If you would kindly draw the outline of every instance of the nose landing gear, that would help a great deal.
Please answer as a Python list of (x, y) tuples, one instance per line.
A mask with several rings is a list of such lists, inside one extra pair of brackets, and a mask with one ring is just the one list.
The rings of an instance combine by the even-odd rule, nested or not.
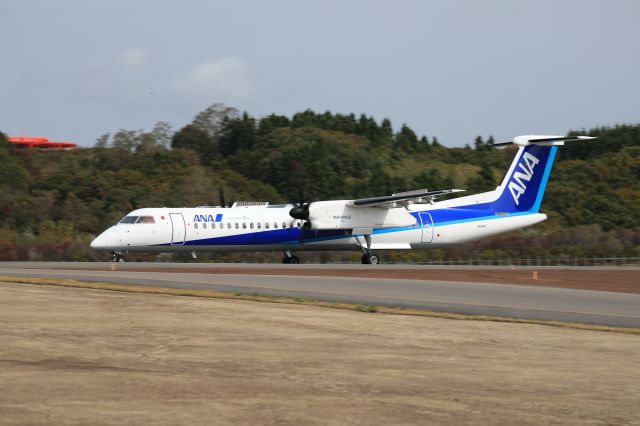
[(285, 253), (285, 257), (283, 259), (282, 263), (285, 264), (299, 264), (300, 262), (299, 258), (296, 256), (292, 255), (290, 251), (288, 250), (283, 253)]
[(113, 252), (113, 262), (123, 263), (126, 262), (126, 259), (121, 253)]

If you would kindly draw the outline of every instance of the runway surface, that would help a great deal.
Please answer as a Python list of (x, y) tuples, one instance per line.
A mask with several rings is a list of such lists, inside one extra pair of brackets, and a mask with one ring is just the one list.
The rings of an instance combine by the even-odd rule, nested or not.
[[(339, 276), (341, 270), (346, 275), (351, 271), (362, 270), (363, 265), (291, 265), (237, 264), (233, 265), (140, 263), (117, 264), (101, 263), (11, 262), (0, 262), (0, 275), (69, 278), (77, 280), (135, 284), (172, 288), (206, 289), (248, 294), (295, 297), (322, 300), (424, 309), (474, 315), (489, 315), (540, 320), (573, 322), (623, 327), (640, 327), (640, 294), (520, 285), (419, 279), (385, 278), (384, 270), (402, 270), (423, 271), (426, 278), (434, 267), (411, 265), (390, 265), (366, 266), (367, 270), (378, 267), (380, 278), (346, 276)], [(625, 270), (640, 277), (638, 268), (611, 268), (611, 272)], [(203, 273), (217, 268), (228, 273)], [(298, 275), (306, 269), (317, 275)], [(321, 276), (323, 270), (330, 271), (335, 276)], [(599, 267), (592, 271), (606, 271), (610, 269)], [(475, 269), (492, 269), (486, 268), (471, 267)], [(586, 268), (575, 268), (582, 271)]]

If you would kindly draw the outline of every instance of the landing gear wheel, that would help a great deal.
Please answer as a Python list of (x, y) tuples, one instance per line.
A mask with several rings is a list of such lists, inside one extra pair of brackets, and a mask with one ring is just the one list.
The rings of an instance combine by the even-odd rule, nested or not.
[(377, 265), (380, 261), (379, 257), (376, 253), (370, 252), (371, 253), (366, 253), (362, 255), (361, 262), (364, 264), (368, 264)]
[(380, 260), (378, 255), (375, 253), (372, 252), (367, 255), (367, 260), (369, 264), (376, 265), (378, 264)]
[(114, 257), (113, 262), (123, 263), (126, 262), (126, 258), (123, 256), (119, 254), (114, 254)]
[(299, 264), (300, 262), (299, 258), (296, 256), (285, 256), (283, 259), (282, 263), (285, 264)]

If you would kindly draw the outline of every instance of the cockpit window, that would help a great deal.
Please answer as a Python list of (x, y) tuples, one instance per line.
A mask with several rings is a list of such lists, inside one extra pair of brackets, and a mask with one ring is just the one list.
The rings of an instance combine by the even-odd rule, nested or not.
[(154, 217), (152, 216), (126, 216), (126, 217), (122, 219), (119, 223), (124, 224), (141, 224), (139, 223), (147, 224), (151, 224), (155, 223)]

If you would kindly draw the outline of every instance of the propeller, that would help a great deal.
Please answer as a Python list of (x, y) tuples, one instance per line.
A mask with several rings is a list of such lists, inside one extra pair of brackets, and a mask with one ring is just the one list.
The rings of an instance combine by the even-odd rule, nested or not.
[(299, 201), (297, 205), (290, 209), (289, 214), (292, 218), (301, 220), (306, 221), (309, 219), (309, 207), (311, 203), (310, 201), (305, 204), (302, 190), (300, 190), (299, 197)]
[(218, 188), (219, 196), (219, 202), (222, 207), (226, 207), (224, 192), (224, 190), (223, 186), (221, 186)]
[(236, 200), (235, 199), (235, 195), (231, 198), (231, 202), (227, 204), (225, 200), (224, 187), (219, 185), (218, 189), (219, 199), (220, 206), (225, 207), (232, 207)]
[(299, 203), (290, 209), (289, 214), (292, 218), (300, 220), (303, 222), (300, 228), (300, 242), (303, 243), (304, 241), (304, 229), (311, 229), (311, 223), (309, 220), (309, 209), (311, 201), (305, 203), (302, 191), (301, 189), (299, 195)]
[(302, 220), (308, 220), (309, 216), (309, 207), (310, 203), (302, 203), (302, 202), (290, 209), (289, 214), (292, 218)]

